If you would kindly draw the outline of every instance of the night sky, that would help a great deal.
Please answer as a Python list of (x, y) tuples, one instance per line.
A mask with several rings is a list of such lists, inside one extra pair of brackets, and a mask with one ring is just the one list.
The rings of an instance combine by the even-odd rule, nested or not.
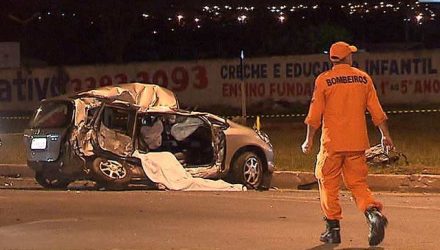
[(177, 60), (187, 60), (211, 58), (227, 58), (238, 57), (240, 49), (244, 49), (248, 57), (322, 53), (327, 50), (331, 43), (338, 40), (347, 40), (368, 51), (375, 51), (440, 48), (440, 11), (439, 4), (426, 4), (413, 1), (257, 1), (157, 1), (91, 0), (87, 1), (47, 0), (32, 1), (24, 0), (1, 0), (2, 6), (0, 13), (0, 42), (20, 41), (23, 62), (37, 62), (43, 65), (71, 65), (105, 63), (120, 63), (138, 61)]

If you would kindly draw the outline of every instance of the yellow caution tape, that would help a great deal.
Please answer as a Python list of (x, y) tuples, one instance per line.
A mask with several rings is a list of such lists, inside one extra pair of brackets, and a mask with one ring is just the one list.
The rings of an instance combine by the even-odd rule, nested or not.
[[(308, 114), (295, 113), (297, 114), (271, 114), (263, 115), (265, 114), (257, 115), (249, 115), (245, 117), (248, 118), (254, 118), (258, 119), (259, 126), (261, 126), (260, 122), (260, 118), (285, 118), (300, 117), (304, 117)], [(440, 109), (414, 109), (412, 110), (397, 110), (385, 111), (386, 114), (401, 114), (420, 113), (435, 113), (440, 112)], [(32, 117), (28, 116), (0, 116), (0, 119), (7, 120), (28, 120)], [(228, 119), (241, 117), (243, 116), (227, 116)]]

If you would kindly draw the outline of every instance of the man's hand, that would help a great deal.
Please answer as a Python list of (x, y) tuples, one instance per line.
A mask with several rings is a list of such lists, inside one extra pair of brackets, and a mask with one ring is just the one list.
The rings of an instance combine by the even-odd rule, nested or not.
[(385, 121), (378, 125), (378, 127), (382, 135), (382, 139), (381, 140), (382, 146), (384, 149), (387, 154), (389, 150), (393, 150), (394, 148), (394, 144), (391, 138), (390, 134), (386, 120)]
[(311, 152), (313, 147), (313, 143), (314, 137), (315, 134), (317, 129), (309, 125), (307, 125), (307, 131), (306, 138), (304, 142), (301, 147), (302, 150), (304, 154), (307, 154)]
[(393, 142), (390, 136), (386, 137), (387, 136), (382, 136), (381, 142), (383, 147), (388, 154), (389, 149), (390, 150), (393, 150), (395, 147)]
[(307, 138), (302, 145), (301, 148), (302, 148), (302, 152), (305, 154), (309, 154), (312, 150), (313, 146), (313, 141), (309, 141)]

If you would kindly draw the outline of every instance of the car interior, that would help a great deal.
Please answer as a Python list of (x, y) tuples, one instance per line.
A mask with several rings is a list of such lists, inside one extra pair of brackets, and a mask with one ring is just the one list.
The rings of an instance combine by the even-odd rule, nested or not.
[[(185, 167), (195, 167), (203, 165), (212, 165), (214, 161), (214, 151), (212, 143), (212, 133), (210, 125), (198, 117), (192, 116), (187, 116), (175, 114), (146, 114), (138, 117), (137, 122), (137, 138), (139, 150), (145, 152), (170, 152), (174, 154), (181, 164)], [(154, 138), (160, 141), (160, 146), (156, 148), (149, 147), (149, 141), (144, 138)], [(149, 134), (145, 135), (145, 132), (152, 133), (156, 135)], [(158, 125), (160, 122), (162, 126)]]

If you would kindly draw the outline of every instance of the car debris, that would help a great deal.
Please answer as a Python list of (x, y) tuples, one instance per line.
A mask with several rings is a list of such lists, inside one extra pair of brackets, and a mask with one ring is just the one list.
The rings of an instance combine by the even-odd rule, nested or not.
[[(405, 165), (409, 165), (408, 159), (406, 155), (401, 152), (394, 150), (396, 149), (390, 150), (386, 150), (382, 144), (378, 144), (371, 147), (365, 151), (365, 155), (367, 160), (367, 164), (371, 167), (385, 167), (398, 164), (402, 158), (405, 164)], [(309, 190), (313, 188), (318, 188), (318, 181), (316, 180), (309, 183), (302, 184), (297, 187), (300, 190)]]
[(381, 145), (383, 144), (377, 144), (377, 145), (370, 147), (365, 153), (367, 161), (367, 165), (368, 164), (373, 167), (382, 166), (387, 166), (391, 165), (396, 164), (402, 159), (404, 161), (405, 165), (409, 165), (408, 159), (406, 155), (403, 153), (395, 150), (395, 149), (391, 150), (387, 150)]

